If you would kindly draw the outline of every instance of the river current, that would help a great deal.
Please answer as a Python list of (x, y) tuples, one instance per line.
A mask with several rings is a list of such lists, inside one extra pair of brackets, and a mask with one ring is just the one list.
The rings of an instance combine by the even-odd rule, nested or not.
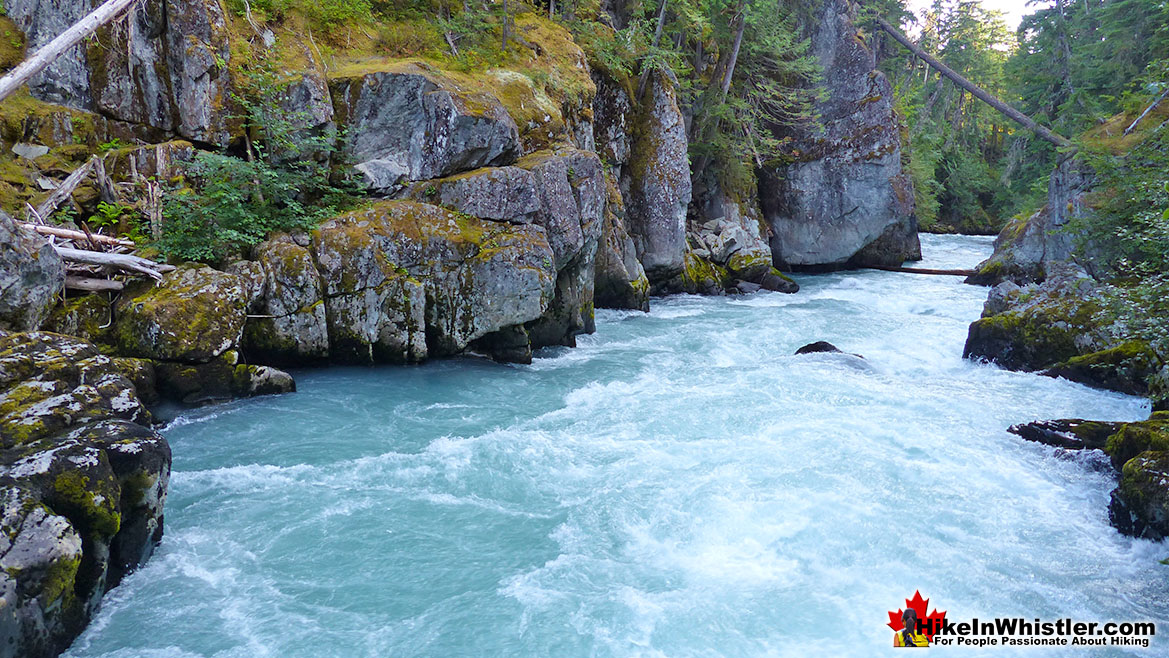
[[(887, 617), (918, 590), (953, 620), (1013, 616), (1109, 621), (1152, 620), (1169, 629), (1169, 545), (1120, 536), (1107, 522), (1107, 501), (1115, 480), (1102, 459), (1025, 442), (1004, 431), (1013, 423), (1064, 416), (1136, 421), (1149, 413), (1144, 400), (962, 360), (967, 325), (979, 316), (987, 289), (963, 285), (958, 277), (865, 271), (799, 276), (801, 293), (654, 299), (652, 313), (600, 311), (595, 335), (579, 337), (579, 347), (544, 350), (530, 366), (505, 366), (466, 357), (407, 368), (331, 369), (295, 373), (300, 392), (188, 412), (165, 429), (175, 454), (163, 542), (150, 562), (106, 596), (102, 610), (67, 655), (80, 657), (561, 656), (867, 656), (886, 653), (893, 640)], [(970, 267), (990, 253), (989, 238), (923, 235), (924, 267)], [(1072, 649), (949, 649), (957, 655), (1064, 655)], [(819, 339), (864, 356), (792, 355), (796, 348)], [(1073, 655), (1164, 654), (1169, 641), (1159, 636), (1150, 649), (1078, 650)]]

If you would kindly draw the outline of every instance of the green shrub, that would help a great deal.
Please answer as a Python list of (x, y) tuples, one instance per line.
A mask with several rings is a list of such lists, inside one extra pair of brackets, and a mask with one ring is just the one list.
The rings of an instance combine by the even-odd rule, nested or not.
[(331, 182), (330, 163), (336, 154), (336, 133), (313, 130), (308, 114), (281, 109), (280, 100), (289, 86), (268, 69), (246, 71), (242, 78), (248, 91), (234, 98), (243, 109), (244, 157), (223, 153), (201, 152), (187, 169), (184, 182), (167, 190), (164, 196), (162, 234), (153, 246), (169, 257), (213, 263), (238, 254), (275, 232), (307, 230), (355, 201), (355, 190)]

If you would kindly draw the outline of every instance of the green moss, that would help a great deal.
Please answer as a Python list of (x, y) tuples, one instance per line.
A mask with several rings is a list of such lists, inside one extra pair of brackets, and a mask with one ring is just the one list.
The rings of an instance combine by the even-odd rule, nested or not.
[(687, 253), (684, 258), (681, 280), (683, 290), (690, 293), (705, 294), (725, 289), (730, 283), (730, 277), (726, 269), (704, 258), (695, 255), (691, 253)]
[(67, 608), (75, 597), (75, 587), (76, 579), (81, 560), (77, 558), (63, 558), (50, 563), (45, 574), (40, 596), (45, 609), (56, 608)]
[(146, 501), (146, 493), (156, 485), (157, 478), (146, 470), (139, 470), (121, 479), (120, 483), (121, 489), (121, 506), (125, 509), (129, 509), (143, 505)]
[(1105, 451), (1111, 458), (1113, 464), (1119, 471), (1130, 460), (1137, 455), (1148, 450), (1162, 451), (1169, 450), (1169, 412), (1156, 412), (1146, 421), (1125, 424), (1120, 430), (1109, 438), (1105, 446)]
[(75, 471), (71, 470), (58, 475), (53, 485), (55, 506), (63, 507), (62, 511), (84, 531), (92, 531), (106, 537), (111, 537), (117, 533), (120, 528), (121, 517), (117, 507), (117, 492), (112, 491), (104, 482), (92, 483), (90, 478)]

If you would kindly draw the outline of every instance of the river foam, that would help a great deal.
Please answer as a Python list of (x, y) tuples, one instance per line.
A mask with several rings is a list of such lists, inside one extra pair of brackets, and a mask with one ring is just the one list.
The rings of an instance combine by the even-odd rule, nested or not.
[[(154, 558), (109, 595), (95, 622), (69, 651), (71, 656), (625, 656), (870, 656), (892, 643), (886, 615), (917, 590), (956, 617), (1035, 616), (1169, 620), (1166, 545), (1119, 536), (1108, 524), (1106, 506), (1114, 478), (1098, 459), (1024, 442), (1004, 431), (1012, 423), (1051, 417), (1144, 418), (1148, 405), (1139, 399), (965, 361), (960, 356), (968, 323), (978, 317), (986, 291), (953, 278), (868, 271), (799, 277), (802, 293), (655, 300), (653, 313), (599, 311), (597, 334), (581, 337), (577, 349), (545, 349), (530, 366), (501, 366), (469, 358), (413, 368), (339, 369), (299, 373), (297, 395), (245, 401), (185, 415), (167, 429), (175, 457), (165, 540)], [(969, 267), (990, 251), (987, 239), (923, 236), (929, 267)], [(822, 339), (865, 357), (792, 354), (797, 347)]]

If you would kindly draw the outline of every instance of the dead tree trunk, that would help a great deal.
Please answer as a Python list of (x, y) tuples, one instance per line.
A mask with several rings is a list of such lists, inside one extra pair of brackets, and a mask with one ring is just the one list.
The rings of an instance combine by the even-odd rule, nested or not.
[(882, 18), (876, 17), (877, 22), (880, 27), (902, 45), (961, 88), (969, 92), (1001, 113), (1057, 147), (1074, 147), (1069, 140), (1040, 125), (1022, 113), (993, 96), (954, 71), (943, 63), (920, 48), (899, 31)]
[(109, 0), (34, 53), (6, 75), (0, 79), (0, 102), (14, 92), (30, 78), (40, 72), (62, 54), (103, 25), (115, 19), (126, 9), (139, 0)]

